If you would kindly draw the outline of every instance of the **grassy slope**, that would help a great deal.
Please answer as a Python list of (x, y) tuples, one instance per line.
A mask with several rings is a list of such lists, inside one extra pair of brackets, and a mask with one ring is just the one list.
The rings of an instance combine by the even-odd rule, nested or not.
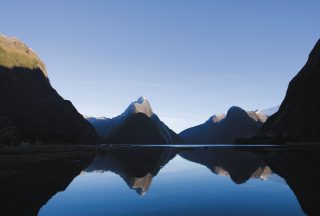
[(24, 44), (16, 39), (12, 38), (10, 38), (0, 35), (0, 66), (7, 67), (7, 68), (22, 67), (32, 69), (40, 68), (46, 76), (48, 76), (47, 75), (44, 63), (39, 59), (36, 53), (29, 48)]

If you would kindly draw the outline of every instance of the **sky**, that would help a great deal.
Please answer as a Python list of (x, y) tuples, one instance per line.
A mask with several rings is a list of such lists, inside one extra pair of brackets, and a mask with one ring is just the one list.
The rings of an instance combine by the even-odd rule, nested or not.
[(166, 124), (177, 132), (205, 121), (214, 114), (227, 112), (228, 108), (234, 105), (239, 106), (246, 110), (264, 109), (278, 105), (282, 102), (289, 82), (305, 63), (312, 48), (320, 37), (320, 1), (275, 0), (263, 1), (165, 0), (86, 0), (41, 0), (37, 1), (25, 0), (1, 1), (0, 26), (0, 33), (20, 39), (37, 52), (41, 59), (45, 62), (51, 83), (61, 96), (71, 101), (80, 113), (89, 116), (103, 116), (110, 117), (120, 114), (133, 101), (142, 96), (148, 97), (154, 111)]

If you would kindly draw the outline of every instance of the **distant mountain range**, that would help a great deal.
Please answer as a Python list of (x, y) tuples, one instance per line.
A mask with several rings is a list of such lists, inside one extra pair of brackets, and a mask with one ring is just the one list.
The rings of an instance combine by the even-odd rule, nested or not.
[(276, 106), (262, 110), (258, 110), (257, 113), (261, 113), (267, 116), (270, 116), (274, 114), (278, 111), (280, 106), (278, 105)]
[(204, 123), (200, 125), (182, 131), (179, 135), (183, 138), (186, 143), (195, 144), (231, 144), (235, 143), (236, 139), (248, 137), (251, 137), (257, 134), (257, 133), (269, 116), (271, 114), (277, 110), (277, 107), (259, 111), (244, 111), (243, 109), (234, 106), (229, 109), (226, 115), (224, 114), (215, 115), (211, 117)]
[(280, 107), (279, 106), (264, 110), (252, 111), (245, 111), (238, 107), (231, 107), (226, 114), (215, 115), (203, 124), (184, 130), (178, 135), (164, 124), (153, 111), (147, 99), (143, 97), (132, 103), (128, 107), (121, 115), (113, 118), (101, 118), (87, 117), (88, 122), (77, 111), (70, 101), (64, 100), (52, 87), (49, 80), (45, 65), (33, 50), (16, 38), (0, 35), (0, 144), (38, 143), (83, 144), (110, 143), (117, 143), (130, 144), (134, 143), (147, 144), (176, 144), (185, 142), (194, 144), (205, 143), (273, 143), (302, 142), (320, 142), (320, 87), (319, 83), (320, 77), (320, 39), (316, 44), (309, 56), (308, 61), (298, 74), (290, 82), (285, 98)]
[(131, 103), (125, 111), (120, 115), (113, 118), (103, 118), (85, 117), (94, 127), (99, 135), (105, 139), (107, 143), (135, 144), (170, 144), (181, 143), (182, 141), (178, 135), (164, 124), (159, 118), (153, 111), (151, 106), (148, 100), (144, 97), (140, 97), (137, 101)]

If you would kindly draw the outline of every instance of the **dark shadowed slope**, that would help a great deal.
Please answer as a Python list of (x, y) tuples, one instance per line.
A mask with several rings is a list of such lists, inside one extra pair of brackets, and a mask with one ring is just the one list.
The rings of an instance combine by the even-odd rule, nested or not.
[(280, 107), (279, 111), (268, 119), (262, 129), (262, 134), (276, 138), (285, 138), (289, 141), (301, 141), (314, 142), (312, 141), (320, 142), (320, 67), (320, 39), (316, 44), (309, 56), (308, 61), (298, 74), (291, 80), (285, 98)]
[(79, 114), (70, 101), (65, 100), (51, 87), (44, 65), (34, 52), (21, 42), (14, 38), (0, 36), (0, 143), (13, 144), (18, 144), (22, 142), (26, 142), (33, 143), (37, 142), (44, 143), (97, 143), (97, 136), (93, 127)]
[(316, 216), (320, 215), (320, 208), (318, 200), (320, 189), (319, 185), (320, 177), (320, 160), (319, 156), (320, 148), (316, 146), (308, 148), (296, 147), (290, 147), (281, 148), (279, 147), (270, 148), (270, 147), (264, 149), (263, 147), (257, 148), (244, 147), (224, 148), (226, 147), (208, 149), (198, 148), (180, 151), (179, 155), (188, 160), (204, 165), (217, 175), (228, 176), (237, 184), (243, 184), (251, 178), (257, 178), (263, 180), (267, 180), (273, 172), (283, 178), (294, 193), (298, 200), (304, 212), (309, 215)]
[(22, 166), (14, 167), (1, 167), (2, 163), (0, 167), (0, 215), (21, 216), (33, 216), (38, 215), (39, 209), (59, 191), (64, 191), (76, 176), (79, 175), (82, 170), (90, 164), (94, 156), (89, 153), (76, 152), (76, 150), (72, 152), (69, 152), (62, 157), (60, 152), (54, 153), (58, 156), (44, 160), (44, 159), (30, 163), (26, 163)]
[(107, 143), (118, 144), (165, 144), (166, 142), (165, 138), (161, 134), (158, 129), (156, 124), (149, 118), (145, 114), (141, 113), (137, 113), (131, 115), (123, 121), (121, 125), (117, 128), (107, 140)]
[(262, 125), (263, 121), (266, 117), (262, 113), (252, 112), (247, 112), (238, 107), (232, 107), (228, 110), (227, 115), (216, 115), (212, 117), (205, 123), (185, 130), (179, 134), (187, 143), (204, 144), (231, 144), (235, 143), (235, 140), (242, 137), (250, 137), (256, 134)]
[(138, 194), (143, 195), (147, 192), (152, 182), (153, 178), (157, 175), (161, 168), (165, 166), (176, 154), (174, 150), (169, 148), (149, 148), (145, 149), (141, 148), (124, 148), (120, 149), (111, 149), (106, 155), (101, 157), (97, 157), (91, 165), (85, 170), (86, 172), (99, 171), (110, 171), (117, 174), (122, 177), (129, 187), (135, 190)]
[(214, 148), (210, 149), (197, 148), (188, 150), (184, 150), (178, 153), (180, 156), (188, 160), (204, 165), (214, 173), (218, 175), (224, 176), (228, 176), (237, 184), (241, 184), (246, 182), (251, 178), (258, 178), (263, 179), (268, 177), (272, 172), (268, 166), (264, 163), (260, 156), (252, 152), (248, 151), (240, 151), (235, 148), (225, 148)]
[[(110, 119), (111, 118), (101, 118), (85, 117), (95, 128), (98, 134), (109, 142), (121, 143), (126, 144), (146, 143), (149, 141), (154, 144), (165, 144), (163, 143), (172, 144), (177, 144), (182, 142), (182, 139), (173, 131), (165, 125), (153, 111), (149, 102), (145, 97), (141, 97), (136, 101), (131, 103), (128, 107), (122, 114)], [(121, 137), (120, 129), (123, 130), (123, 124), (126, 124), (126, 134), (131, 133), (131, 140), (125, 137)], [(157, 136), (151, 139), (150, 134), (159, 134), (164, 140), (164, 142)], [(140, 117), (131, 117), (136, 114), (144, 114), (144, 118), (140, 115)], [(155, 126), (146, 128), (146, 122)], [(143, 129), (148, 130), (143, 133)], [(134, 133), (139, 133), (139, 135), (134, 135)], [(116, 140), (113, 138), (118, 137)], [(124, 134), (121, 136), (126, 136)]]

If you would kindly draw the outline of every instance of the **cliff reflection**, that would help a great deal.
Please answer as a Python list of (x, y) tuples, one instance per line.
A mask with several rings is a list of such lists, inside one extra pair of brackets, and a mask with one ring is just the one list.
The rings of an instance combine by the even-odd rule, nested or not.
[(105, 156), (97, 157), (89, 167), (84, 170), (87, 172), (98, 171), (102, 172), (106, 171), (110, 171), (122, 177), (129, 187), (137, 191), (138, 194), (143, 195), (147, 192), (154, 176), (156, 176), (162, 167), (170, 161), (175, 155), (174, 149), (168, 148), (150, 148), (146, 149), (140, 148), (128, 148), (124, 149), (111, 149), (109, 153)]
[(272, 173), (271, 169), (263, 160), (261, 156), (252, 150), (248, 151), (243, 151), (242, 148), (238, 150), (235, 148), (213, 148), (207, 149), (202, 148), (198, 149), (193, 149), (180, 152), (180, 156), (188, 160), (201, 164), (205, 166), (209, 169), (216, 174), (221, 175), (229, 176), (234, 182), (238, 184), (245, 183), (248, 179), (253, 178), (258, 178), (265, 179)]
[(67, 155), (62, 158), (60, 157), (48, 160), (44, 159), (41, 163), (25, 164), (26, 165), (12, 168), (8, 171), (4, 169), (0, 166), (0, 215), (21, 216), (32, 216), (37, 215), (41, 207), (47, 203), (47, 201), (59, 191), (64, 191), (74, 178), (80, 174), (80, 172), (92, 162), (93, 156), (86, 155), (84, 156), (74, 155)]
[(285, 180), (296, 196), (301, 206), (306, 213), (310, 215), (319, 215), (320, 209), (317, 200), (318, 193), (320, 192), (318, 183), (320, 180), (320, 159), (318, 156), (320, 152), (320, 148), (300, 148), (278, 147), (273, 148), (267, 147), (247, 147), (238, 147), (195, 148), (187, 148), (183, 149), (175, 148), (140, 148), (112, 149), (107, 155), (96, 158), (92, 164), (85, 170), (86, 172), (99, 171), (110, 171), (121, 176), (128, 186), (142, 195), (148, 191), (153, 179), (166, 164), (173, 158), (178, 155), (185, 159), (205, 166), (215, 174), (223, 176), (228, 176), (237, 184), (243, 184), (251, 178), (265, 180), (273, 173), (279, 176)]
[[(244, 184), (251, 179), (267, 180), (273, 177), (278, 177), (291, 188), (305, 213), (309, 215), (320, 215), (320, 209), (318, 202), (320, 175), (320, 147), (216, 147), (200, 148), (140, 147), (128, 148), (108, 148), (105, 155), (97, 157), (93, 160), (89, 157), (81, 157), (70, 160), (43, 162), (26, 170), (13, 174), (0, 176), (0, 195), (1, 215), (36, 215), (41, 207), (57, 192), (65, 190), (72, 181), (81, 171), (88, 172), (111, 172), (120, 176), (128, 186), (140, 195), (144, 195), (149, 190), (152, 183), (157, 184), (162, 182), (152, 182), (164, 166), (177, 156), (183, 165), (191, 166), (185, 160), (200, 164), (208, 168), (208, 176), (216, 175), (225, 176), (230, 179), (236, 184)], [(203, 177), (193, 173), (193, 169), (187, 169), (188, 175), (183, 175), (193, 178)], [(175, 167), (178, 161), (174, 160), (169, 166)], [(103, 201), (109, 194), (100, 194)], [(91, 183), (88, 188), (88, 192), (95, 186)], [(143, 199), (138, 202), (142, 205), (147, 199)], [(167, 175), (182, 174), (178, 173), (167, 173)], [(178, 186), (181, 182), (172, 182)], [(155, 189), (152, 194), (160, 192)], [(211, 183), (205, 187), (212, 187)], [(183, 176), (179, 181), (185, 180)], [(188, 190), (187, 186), (182, 189)], [(206, 173), (206, 168), (202, 170)]]

